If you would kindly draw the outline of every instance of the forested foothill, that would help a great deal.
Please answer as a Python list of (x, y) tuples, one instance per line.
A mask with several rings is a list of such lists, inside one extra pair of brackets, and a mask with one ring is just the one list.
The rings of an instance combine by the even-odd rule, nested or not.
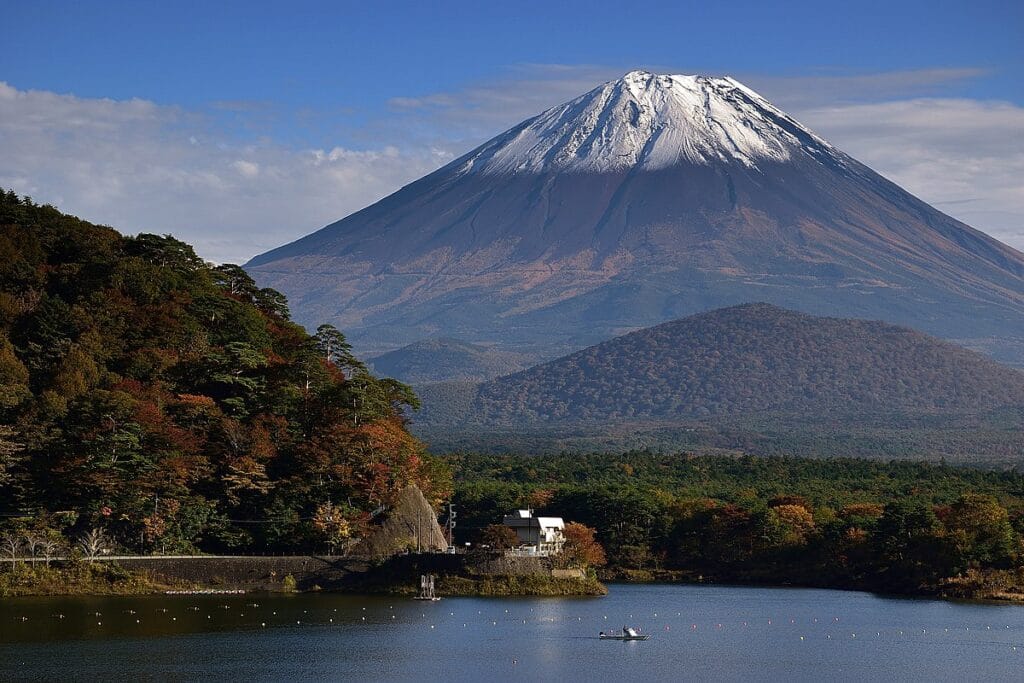
[(169, 236), (146, 234), (128, 237), (0, 190), (0, 525), (10, 554), (88, 552), (89, 538), (98, 535), (103, 548), (136, 553), (335, 551), (360, 534), (372, 514), (409, 483), (416, 483), (434, 503), (449, 495), (450, 479), (406, 430), (402, 409), (417, 405), (413, 392), (402, 383), (373, 376), (353, 354), (342, 332), (324, 324), (312, 335), (290, 320), (286, 299), (275, 290), (260, 288), (239, 266), (206, 264), (189, 246)]
[(1024, 372), (1001, 364), (987, 356), (913, 330), (881, 322), (812, 316), (764, 304), (746, 304), (702, 313), (623, 335), (532, 368), (480, 384), (451, 381), (416, 387), (425, 408), (414, 417), (413, 429), (437, 451), (507, 452), (622, 451), (638, 447), (665, 451), (727, 449), (749, 454), (918, 459), (1013, 465), (1024, 459)]

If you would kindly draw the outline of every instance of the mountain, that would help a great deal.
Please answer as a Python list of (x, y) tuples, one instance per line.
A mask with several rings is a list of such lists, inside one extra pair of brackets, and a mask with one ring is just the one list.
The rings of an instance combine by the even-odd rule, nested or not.
[(903, 327), (872, 321), (815, 317), (764, 304), (747, 304), (709, 312), (634, 332), (515, 374), (479, 385), (473, 413), (485, 423), (562, 422), (600, 422), (610, 420), (656, 420), (756, 413), (764, 411), (813, 413), (819, 415), (865, 411), (930, 411), (952, 413), (975, 413), (1024, 404), (1024, 373), (1009, 369), (981, 355)]
[(517, 125), (460, 158), (365, 209), (294, 242), (256, 257), (246, 267), (256, 280), (287, 293), (300, 321), (330, 320), (345, 328), (356, 347), (381, 353), (420, 339), (447, 335), (549, 358), (636, 329), (709, 309), (760, 300), (814, 314), (886, 320), (986, 348), (1024, 348), (1024, 255), (931, 207), (836, 148), (732, 78), (664, 75), (635, 71)]
[(439, 338), (420, 341), (370, 359), (369, 363), (378, 374), (414, 384), (461, 381), (482, 381), (524, 369), (531, 364), (528, 355), (498, 349), (493, 346), (484, 346), (447, 338)]

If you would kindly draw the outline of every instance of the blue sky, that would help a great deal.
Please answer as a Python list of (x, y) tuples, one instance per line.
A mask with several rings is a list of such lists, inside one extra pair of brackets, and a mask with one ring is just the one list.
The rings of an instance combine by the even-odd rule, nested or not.
[[(1024, 2), (821, 2), (785, 3), (423, 2), (338, 3), (300, 2), (13, 2), (4, 8), (0, 33), (0, 143), (0, 184), (125, 230), (174, 231), (195, 242), (208, 258), (239, 260), (315, 229), (391, 191), (523, 118), (638, 66), (665, 72), (732, 74), (863, 160), (945, 210), (1019, 247), (1024, 246), (1024, 190), (1005, 178), (1024, 168), (1024, 149), (1014, 141), (1024, 129)], [(61, 155), (76, 172), (47, 162), (42, 153)]]

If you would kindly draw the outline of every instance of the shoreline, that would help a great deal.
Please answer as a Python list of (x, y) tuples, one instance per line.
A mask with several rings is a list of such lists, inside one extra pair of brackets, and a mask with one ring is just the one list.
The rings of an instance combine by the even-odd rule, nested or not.
[[(289, 573), (274, 584), (256, 581), (248, 585), (237, 583), (226, 584), (213, 575), (199, 581), (184, 581), (156, 575), (149, 571), (127, 569), (112, 563), (78, 564), (67, 567), (23, 566), (14, 571), (0, 572), (0, 598), (41, 597), (126, 597), (148, 595), (253, 593), (270, 594), (328, 593), (333, 594), (414, 596), (417, 592), (416, 581), (405, 572), (399, 577), (385, 565), (358, 573), (352, 580), (326, 587), (316, 584), (298, 585)], [(715, 581), (689, 575), (679, 570), (657, 570), (654, 576), (631, 578), (621, 570), (591, 573), (582, 578), (563, 578), (540, 574), (517, 575), (454, 573), (437, 575), (437, 594), (442, 597), (600, 597), (608, 594), (610, 586), (675, 585), (793, 589), (816, 589), (866, 593), (891, 599), (934, 600), (962, 603), (1024, 606), (1024, 592), (977, 585), (977, 577), (966, 577), (936, 588), (911, 592), (884, 591), (861, 586), (816, 584), (800, 582), (756, 581)]]
[[(611, 585), (700, 585), (707, 586), (794, 589), (815, 589), (865, 593), (891, 599), (930, 600), (963, 603), (1008, 605), (1024, 606), (1024, 592), (965, 587), (960, 590), (951, 590), (950, 586), (962, 580), (949, 578), (944, 585), (911, 592), (889, 591), (868, 586), (814, 583), (794, 581), (790, 582), (747, 580), (708, 580), (703, 577), (687, 577), (684, 570), (653, 570), (662, 574), (662, 578), (630, 579), (619, 571), (614, 576), (606, 572), (598, 572), (602, 581)], [(664, 574), (676, 574), (671, 579)]]
[(434, 574), (437, 579), (437, 595), (445, 596), (602, 596), (608, 591), (592, 572), (580, 572), (578, 577), (558, 576), (540, 567), (513, 572), (489, 571), (479, 558), (455, 558), (441, 555), (395, 556), (383, 562), (371, 563), (359, 558), (329, 558), (313, 556), (273, 557), (256, 556), (165, 558), (156, 556), (89, 563), (81, 561), (53, 561), (50, 565), (22, 563), (8, 565), (6, 571), (0, 568), (0, 598), (43, 596), (122, 596), (185, 593), (315, 593), (416, 595), (421, 574)]

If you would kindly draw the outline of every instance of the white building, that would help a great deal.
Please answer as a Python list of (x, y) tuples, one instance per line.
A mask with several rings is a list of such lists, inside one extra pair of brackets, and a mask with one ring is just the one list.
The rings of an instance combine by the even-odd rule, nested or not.
[(564, 543), (564, 523), (561, 517), (534, 517), (531, 509), (517, 511), (504, 517), (503, 523), (514, 530), (519, 538), (520, 550), (529, 554), (546, 555), (561, 553)]

